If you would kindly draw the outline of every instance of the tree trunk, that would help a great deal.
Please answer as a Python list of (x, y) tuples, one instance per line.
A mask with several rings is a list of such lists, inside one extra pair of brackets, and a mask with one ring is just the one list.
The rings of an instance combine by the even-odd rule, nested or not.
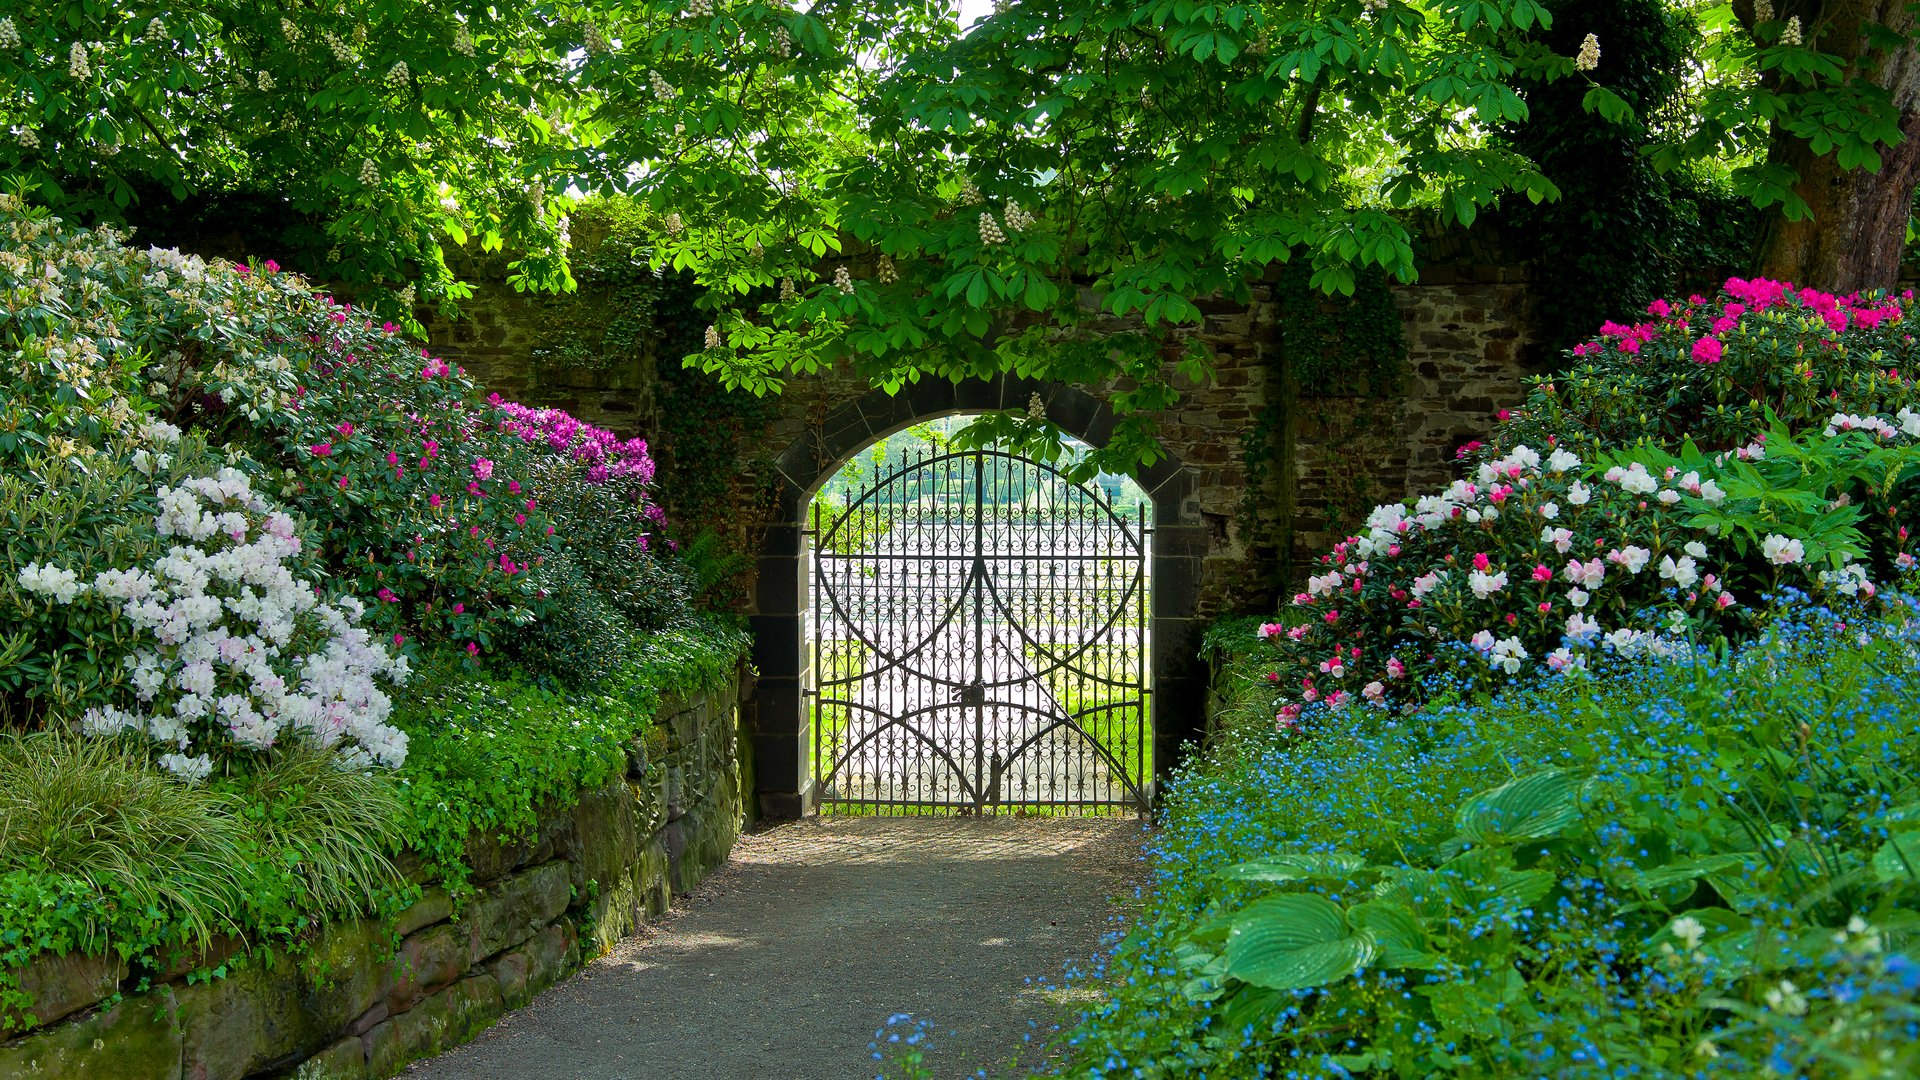
[[(1840, 293), (1895, 286), (1916, 190), (1920, 183), (1920, 51), (1911, 42), (1894, 53), (1869, 50), (1861, 28), (1876, 21), (1902, 34), (1914, 33), (1917, 23), (1905, 0), (1829, 0), (1810, 18), (1803, 14), (1810, 45), (1846, 59), (1849, 76), (1861, 76), (1887, 90), (1899, 115), (1904, 141), (1882, 149), (1883, 164), (1878, 172), (1841, 168), (1833, 154), (1816, 155), (1806, 141), (1777, 130), (1769, 157), (1794, 169), (1799, 178), (1795, 190), (1812, 209), (1813, 218), (1790, 222), (1776, 213), (1762, 236), (1756, 270), (1762, 276)], [(1782, 18), (1800, 5), (1784, 5)]]

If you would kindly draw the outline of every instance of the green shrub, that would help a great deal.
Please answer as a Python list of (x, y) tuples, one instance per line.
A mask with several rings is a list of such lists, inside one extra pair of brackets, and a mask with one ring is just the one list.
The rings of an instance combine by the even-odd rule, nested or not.
[(1333, 715), (1314, 741), (1207, 761), (1178, 778), (1168, 799), (1149, 903), (1101, 982), (1111, 998), (1075, 1032), (1077, 1073), (1089, 1076), (1908, 1076), (1920, 1063), (1910, 1032), (1920, 991), (1920, 810), (1920, 623), (1904, 605), (1888, 620), (1862, 623), (1823, 607), (1786, 607), (1756, 643), (1534, 678), (1485, 700), (1452, 700), (1449, 688), (1413, 723), (1363, 709)]
[(747, 647), (747, 635), (722, 621), (708, 621), (647, 635), (633, 642), (624, 662), (590, 689), (579, 689), (519, 672), (460, 676), (448, 665), (424, 670), (424, 680), (441, 688), (434, 696), (413, 699), (396, 714), (395, 723), (411, 734), (410, 758), (400, 777), (404, 841), (458, 892), (465, 886), (464, 856), (468, 839), (482, 834), (510, 839), (528, 835), (543, 812), (611, 780), (626, 769), (628, 747), (643, 734), (661, 696), (716, 688), (733, 675)]
[(1485, 446), (1472, 445), (1473, 474), (1442, 491), (1374, 510), (1362, 534), (1338, 543), (1295, 597), (1289, 619), (1267, 624), (1276, 697), (1268, 714), (1279, 729), (1293, 731), (1330, 706), (1418, 707), (1426, 673), (1460, 660), (1489, 684), (1533, 668), (1584, 665), (1596, 653), (1634, 654), (1667, 649), (1676, 635), (1749, 637), (1766, 616), (1762, 599), (1786, 584), (1852, 600), (1913, 569), (1911, 502), (1920, 487), (1920, 409), (1915, 409), (1912, 299), (1839, 298), (1768, 282), (1732, 280), (1722, 301), (1657, 302), (1654, 321), (1633, 326), (1607, 324), (1601, 340), (1575, 350), (1589, 361), (1576, 372), (1540, 382), (1525, 408), (1504, 419)]

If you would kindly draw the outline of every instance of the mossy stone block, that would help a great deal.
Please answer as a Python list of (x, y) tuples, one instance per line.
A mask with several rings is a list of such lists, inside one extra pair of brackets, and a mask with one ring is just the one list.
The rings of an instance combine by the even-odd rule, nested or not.
[(43, 955), (19, 972), (19, 987), (33, 999), (31, 1014), (37, 1025), (47, 1025), (101, 1001), (113, 994), (128, 974), (128, 964), (116, 954), (92, 955), (75, 952), (60, 956)]
[(182, 1033), (174, 1018), (175, 1000), (171, 987), (125, 999), (112, 1008), (94, 1012), (69, 1022), (46, 1028), (0, 1046), (0, 1080), (180, 1080), (182, 1073)]

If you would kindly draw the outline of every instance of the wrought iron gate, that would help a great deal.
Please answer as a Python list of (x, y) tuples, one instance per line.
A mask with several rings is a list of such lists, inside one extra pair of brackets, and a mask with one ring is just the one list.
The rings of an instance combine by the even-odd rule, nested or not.
[(1119, 509), (1098, 486), (1075, 483), (1049, 465), (997, 450), (928, 451), (887, 460), (875, 481), (831, 515), (813, 509), (809, 644), (815, 790), (819, 809), (894, 808), (896, 812), (1042, 807), (1093, 812), (1147, 809), (1151, 772), (1148, 697), (1148, 530), (1145, 505)]

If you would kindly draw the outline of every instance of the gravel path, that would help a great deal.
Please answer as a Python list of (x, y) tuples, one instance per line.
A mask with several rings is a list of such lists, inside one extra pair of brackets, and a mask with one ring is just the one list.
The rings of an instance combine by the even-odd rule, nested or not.
[(667, 920), (505, 1018), (474, 1042), (414, 1067), (408, 1075), (439, 1080), (844, 1080), (875, 1075), (868, 1044), (890, 1013), (907, 1012), (930, 1022), (934, 1048), (927, 1061), (942, 1080), (1006, 1062), (1036, 1025), (1042, 1032), (1063, 1015), (1063, 992), (1033, 984), (1046, 979), (1058, 988), (1063, 967), (1092, 956), (1117, 913), (1111, 898), (1130, 892), (1144, 831), (1138, 822), (1092, 819), (830, 818), (790, 824), (741, 838), (729, 863)]

